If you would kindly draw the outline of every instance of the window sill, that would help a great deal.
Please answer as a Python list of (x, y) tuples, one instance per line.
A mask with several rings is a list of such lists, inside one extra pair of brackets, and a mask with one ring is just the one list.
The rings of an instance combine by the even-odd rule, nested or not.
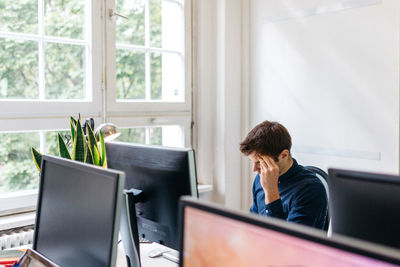
[[(0, 231), (3, 231), (11, 229), (16, 228), (22, 227), (30, 225), (34, 225), (35, 222), (36, 212), (37, 211), (33, 210), (28, 212), (24, 212), (8, 215), (0, 216)], [(200, 184), (198, 186), (198, 190), (199, 194), (204, 195), (209, 192), (212, 192), (214, 186), (210, 185), (206, 185)], [(30, 196), (35, 198), (37, 197), (36, 191), (35, 193)], [(33, 199), (29, 199), (32, 204), (33, 200)], [(29, 208), (36, 208), (33, 206)], [(36, 203), (36, 201), (33, 202)]]
[(30, 225), (34, 225), (35, 223), (36, 211), (31, 211), (33, 212), (28, 212), (16, 214), (5, 216), (0, 217), (0, 231), (3, 231), (11, 229), (18, 228)]
[(35, 211), (36, 207), (38, 191), (36, 190), (26, 190), (28, 191), (12, 192), (14, 193), (2, 194), (0, 196), (0, 216), (5, 216), (13, 214), (21, 214), (25, 212)]

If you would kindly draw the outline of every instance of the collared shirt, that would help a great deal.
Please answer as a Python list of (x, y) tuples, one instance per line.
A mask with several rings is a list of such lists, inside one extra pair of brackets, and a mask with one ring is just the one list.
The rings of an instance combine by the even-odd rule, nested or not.
[(324, 228), (327, 212), (327, 196), (324, 185), (315, 174), (297, 163), (293, 158), (293, 164), (288, 171), (279, 177), (278, 184), (280, 199), (272, 202), (267, 205), (265, 203), (265, 194), (260, 182), (260, 177), (258, 173), (254, 180), (252, 189), (253, 197), (253, 204), (249, 212), (272, 217), (283, 219), (287, 221), (306, 225), (321, 229)]

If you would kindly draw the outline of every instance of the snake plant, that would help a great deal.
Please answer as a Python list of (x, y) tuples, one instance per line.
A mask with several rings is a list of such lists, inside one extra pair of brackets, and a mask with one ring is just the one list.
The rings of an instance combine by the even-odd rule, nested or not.
[[(87, 129), (87, 136), (84, 134), (80, 120), (80, 115), (77, 121), (72, 117), (70, 117), (71, 141), (73, 145), (71, 154), (64, 140), (60, 134), (57, 135), (59, 156), (63, 158), (74, 160), (107, 168), (106, 152), (105, 149), (104, 138), (102, 132), (99, 133), (99, 140), (95, 137), (93, 130), (90, 125), (86, 125)], [(40, 170), (42, 155), (38, 150), (33, 147), (32, 146), (31, 151), (34, 162), (39, 171)]]

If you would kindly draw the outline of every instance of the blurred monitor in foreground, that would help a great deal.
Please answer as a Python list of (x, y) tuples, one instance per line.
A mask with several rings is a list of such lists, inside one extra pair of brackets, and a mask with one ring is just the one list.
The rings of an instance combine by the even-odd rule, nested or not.
[(330, 267), (362, 266), (366, 267), (389, 266), (396, 266), (400, 264), (400, 255), (398, 250), (375, 245), (343, 237), (327, 238), (323, 232), (305, 226), (290, 224), (283, 221), (270, 218), (261, 218), (241, 213), (234, 212), (195, 200), (184, 199), (181, 203), (180, 232), (180, 266), (188, 267), (199, 266), (291, 266)]

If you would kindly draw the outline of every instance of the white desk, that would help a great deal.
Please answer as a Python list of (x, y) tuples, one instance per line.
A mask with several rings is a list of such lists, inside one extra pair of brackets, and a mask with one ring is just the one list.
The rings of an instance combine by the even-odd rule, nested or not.
[[(151, 258), (147, 256), (150, 251), (152, 250), (163, 246), (157, 243), (140, 243), (140, 248), (141, 266), (144, 267), (176, 267), (179, 265), (178, 264), (174, 262), (164, 258), (162, 256), (154, 258)], [(122, 244), (121, 242), (118, 247), (118, 253), (117, 258), (116, 267), (126, 267), (127, 265), (125, 255)]]
[[(141, 266), (144, 267), (178, 267), (178, 264), (174, 262), (164, 258), (162, 256), (154, 258), (147, 257), (147, 254), (152, 250), (163, 246), (157, 243), (140, 243), (140, 248)], [(115, 267), (126, 267), (127, 265), (126, 258), (121, 241), (118, 246), (117, 257), (116, 263)], [(31, 245), (22, 246), (15, 248), (11, 249), (31, 249)]]

